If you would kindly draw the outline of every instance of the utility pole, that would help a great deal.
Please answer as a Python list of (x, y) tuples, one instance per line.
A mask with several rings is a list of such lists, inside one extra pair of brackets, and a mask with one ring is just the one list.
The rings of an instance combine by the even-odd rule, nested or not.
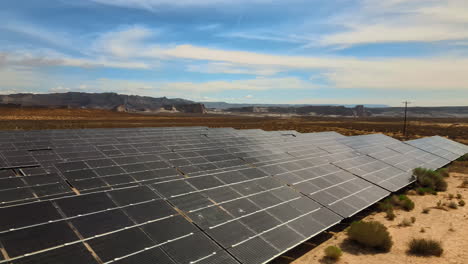
[(406, 140), (407, 126), (407, 108), (408, 104), (412, 103), (407, 101), (406, 101), (402, 103), (406, 104), (405, 105), (404, 114), (404, 120), (403, 135)]

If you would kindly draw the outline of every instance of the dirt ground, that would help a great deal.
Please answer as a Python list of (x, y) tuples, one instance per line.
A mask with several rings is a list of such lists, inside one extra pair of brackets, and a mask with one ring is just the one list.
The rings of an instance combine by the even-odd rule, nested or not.
[[(188, 126), (229, 127), (240, 129), (250, 129), (257, 128), (267, 130), (296, 130), (300, 132), (310, 132), (335, 131), (345, 135), (357, 135), (381, 132), (398, 139), (405, 139), (402, 133), (403, 124), (401, 118), (387, 118), (377, 117), (357, 118), (335, 117), (310, 117), (303, 116), (287, 117), (255, 116), (208, 114), (156, 114), (158, 115), (121, 113), (103, 110), (79, 109), (16, 108), (0, 107), (0, 129), (56, 129), (81, 128), (145, 127)], [(407, 139), (436, 135), (445, 136), (463, 143), (468, 144), (468, 118), (421, 118), (417, 119), (409, 117)]]
[[(350, 242), (346, 242), (346, 230), (334, 234), (327, 240), (294, 261), (277, 261), (277, 263), (305, 264), (320, 263), (359, 264), (383, 264), (392, 263), (437, 264), (441, 263), (460, 264), (468, 264), (468, 205), (453, 210), (445, 206), (445, 210), (435, 208), (439, 200), (446, 204), (450, 203), (449, 194), (461, 194), (465, 202), (468, 197), (468, 189), (459, 187), (464, 178), (468, 179), (468, 173), (449, 173), (451, 177), (447, 178), (448, 188), (446, 192), (441, 192), (436, 195), (407, 195), (416, 203), (413, 211), (395, 210), (396, 218), (392, 221), (386, 219), (384, 212), (373, 212), (362, 220), (367, 221), (379, 221), (387, 227), (392, 237), (394, 244), (390, 252), (386, 253), (380, 253), (363, 249)], [(427, 238), (441, 241), (445, 252), (441, 257), (421, 257), (407, 255), (408, 243), (412, 238)], [(335, 262), (324, 258), (324, 249), (331, 245), (339, 246), (343, 251), (343, 255), (339, 261)], [(412, 226), (406, 227), (399, 226), (400, 222), (405, 218), (409, 219), (414, 216), (416, 220)], [(421, 213), (424, 208), (431, 208), (428, 214)], [(454, 197), (452, 201), (459, 202)]]

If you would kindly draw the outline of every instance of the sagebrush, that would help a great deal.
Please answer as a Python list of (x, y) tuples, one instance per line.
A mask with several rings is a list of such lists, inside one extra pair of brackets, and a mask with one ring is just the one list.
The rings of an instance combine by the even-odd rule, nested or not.
[(347, 232), (348, 238), (366, 247), (381, 250), (387, 252), (390, 250), (393, 244), (390, 234), (385, 226), (379, 222), (375, 221), (366, 222), (364, 221), (358, 221), (352, 223)]
[(409, 244), (408, 253), (410, 254), (422, 256), (441, 256), (443, 252), (442, 244), (438, 241), (433, 240), (429, 239), (412, 239)]

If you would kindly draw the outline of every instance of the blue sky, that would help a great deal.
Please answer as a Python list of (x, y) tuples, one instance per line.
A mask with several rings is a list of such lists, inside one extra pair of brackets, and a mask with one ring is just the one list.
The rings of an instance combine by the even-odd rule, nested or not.
[(326, 0), (127, 0), (1, 0), (0, 8), (0, 93), (5, 94), (21, 92), (41, 93), (74, 91), (91, 92), (114, 92), (137, 95), (178, 97), (200, 101), (223, 101), (236, 103), (385, 104), (396, 106), (409, 99), (415, 105), (468, 105), (468, 2), (464, 0)]

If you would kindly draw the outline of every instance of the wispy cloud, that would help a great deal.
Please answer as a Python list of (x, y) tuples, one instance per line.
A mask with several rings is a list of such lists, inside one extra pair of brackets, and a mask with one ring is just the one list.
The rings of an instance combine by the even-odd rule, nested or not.
[(468, 2), (461, 0), (452, 0), (442, 1), (422, 0), (402, 1), (398, 0), (386, 1), (363, 0), (357, 11), (334, 16), (328, 23), (341, 25), (347, 29), (340, 32), (327, 34), (323, 35), (318, 43), (312, 42), (308, 46), (323, 45), (336, 45), (345, 47), (358, 44), (402, 42), (428, 42), (447, 41), (468, 39)]
[(53, 66), (64, 66), (88, 68), (101, 67), (115, 68), (132, 69), (148, 69), (149, 65), (141, 62), (133, 61), (126, 61), (110, 60), (106, 58), (95, 58), (91, 59), (87, 58), (78, 58), (69, 56), (55, 52), (45, 52), (23, 51), (18, 51), (16, 52), (0, 52), (0, 67), (17, 67), (15, 66), (28, 67)]
[(176, 1), (168, 0), (91, 0), (91, 1), (102, 4), (124, 7), (131, 8), (135, 8), (146, 9), (152, 11), (156, 11), (160, 7), (165, 6), (188, 7), (206, 6), (221, 5), (239, 5), (257, 3), (266, 4), (270, 4), (274, 2), (281, 2), (281, 0), (180, 0)]

